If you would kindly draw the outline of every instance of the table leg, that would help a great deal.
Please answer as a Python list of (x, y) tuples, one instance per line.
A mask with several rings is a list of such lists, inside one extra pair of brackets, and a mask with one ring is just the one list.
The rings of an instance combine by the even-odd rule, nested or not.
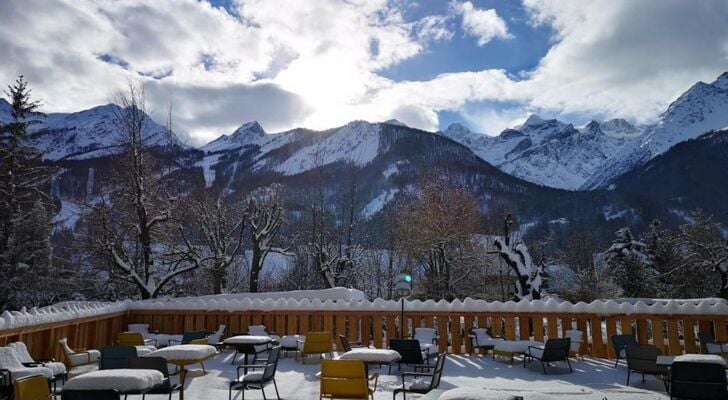
[(179, 400), (184, 400), (184, 387), (186, 375), (186, 370), (184, 366), (182, 366), (180, 372), (180, 382), (181, 386), (179, 396)]

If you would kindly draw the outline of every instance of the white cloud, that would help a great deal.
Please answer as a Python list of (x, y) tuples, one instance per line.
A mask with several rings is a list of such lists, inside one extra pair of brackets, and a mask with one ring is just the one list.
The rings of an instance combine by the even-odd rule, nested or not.
[[(622, 117), (641, 122), (651, 121), (671, 100), (697, 80), (711, 81), (728, 66), (728, 3), (722, 0), (691, 2), (652, 0), (547, 1), (523, 0), (532, 25), (548, 25), (553, 32), (553, 45), (535, 68), (512, 75), (497, 69), (442, 74), (425, 81), (391, 81), (381, 71), (423, 53), (432, 42), (453, 40), (454, 25), (459, 19), (463, 30), (482, 45), (491, 40), (513, 37), (496, 10), (479, 9), (469, 2), (454, 2), (446, 15), (427, 15), (418, 20), (405, 20), (401, 3), (384, 0), (323, 0), (319, 1), (241, 0), (235, 3), (236, 16), (196, 0), (124, 0), (0, 0), (0, 51), (5, 61), (0, 64), (0, 82), (10, 82), (19, 74), (25, 74), (48, 111), (74, 111), (103, 103), (131, 77), (143, 79), (150, 85), (151, 110), (164, 110), (170, 96), (174, 99), (178, 127), (195, 138), (210, 139), (250, 119), (257, 119), (270, 132), (294, 127), (329, 128), (358, 118), (376, 121), (398, 118), (412, 127), (438, 129), (437, 111), (459, 112), (468, 122), (491, 134), (534, 109), (546, 117), (577, 114)], [(117, 64), (102, 61), (99, 57), (117, 60)], [(156, 80), (139, 74), (165, 76)]]
[(479, 46), (483, 46), (495, 38), (508, 39), (513, 37), (509, 32), (506, 23), (497, 13), (495, 9), (480, 9), (474, 6), (472, 2), (468, 1), (462, 2), (454, 1), (451, 5), (455, 12), (462, 15), (462, 27), (466, 33), (477, 38), (477, 42)]

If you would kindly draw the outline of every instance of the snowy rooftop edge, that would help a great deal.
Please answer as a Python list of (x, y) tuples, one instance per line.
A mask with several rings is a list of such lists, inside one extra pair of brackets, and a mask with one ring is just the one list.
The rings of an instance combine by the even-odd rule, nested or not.
[[(396, 312), (400, 310), (400, 302), (392, 300), (376, 299), (372, 301), (366, 300), (333, 300), (282, 298), (275, 299), (247, 298), (242, 299), (190, 298), (171, 298), (139, 301), (128, 300), (116, 302), (67, 302), (41, 308), (23, 309), (19, 311), (5, 311), (0, 317), (0, 330), (5, 330), (132, 310), (189, 310), (212, 311), (323, 311)], [(408, 301), (406, 307), (408, 312), (470, 312), (590, 314), (603, 316), (618, 315), (728, 315), (728, 302), (721, 299), (665, 300), (649, 305), (640, 300), (633, 304), (625, 302), (621, 303), (612, 300), (574, 303), (552, 299), (547, 300), (495, 302), (467, 298), (463, 300), (448, 301), (418, 300)]]

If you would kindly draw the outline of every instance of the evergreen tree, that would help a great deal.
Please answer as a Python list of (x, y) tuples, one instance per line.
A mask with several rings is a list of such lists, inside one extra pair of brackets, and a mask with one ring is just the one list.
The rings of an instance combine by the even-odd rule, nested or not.
[[(50, 171), (42, 165), (41, 154), (38, 150), (27, 145), (28, 127), (39, 122), (36, 118), (41, 115), (38, 111), (39, 102), (31, 100), (30, 89), (21, 75), (5, 92), (10, 99), (12, 121), (6, 124), (0, 124), (0, 276), (2, 283), (0, 301), (2, 308), (17, 308), (26, 304), (17, 303), (19, 289), (12, 282), (26, 281), (37, 282), (33, 277), (47, 275), (51, 266), (50, 225), (50, 214), (47, 209), (51, 207), (46, 187), (50, 177)], [(31, 287), (27, 290), (35, 290)]]
[(622, 288), (624, 297), (653, 297), (659, 292), (659, 274), (655, 268), (653, 259), (644, 243), (636, 239), (629, 229), (625, 227), (616, 232), (616, 237), (612, 245), (604, 254), (611, 275), (616, 284)]

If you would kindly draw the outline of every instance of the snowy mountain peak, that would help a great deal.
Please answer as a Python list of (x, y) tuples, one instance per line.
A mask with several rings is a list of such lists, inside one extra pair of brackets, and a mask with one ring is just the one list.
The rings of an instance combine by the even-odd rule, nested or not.
[(266, 134), (265, 130), (262, 127), (257, 121), (250, 121), (252, 122), (247, 122), (242, 125), (231, 134), (233, 135), (258, 136), (262, 136)]
[(400, 121), (396, 119), (390, 119), (384, 122), (384, 123), (392, 125), (402, 126), (407, 127), (407, 125)]
[(267, 139), (267, 134), (260, 124), (256, 121), (251, 121), (243, 124), (232, 133), (228, 135), (223, 135), (202, 147), (201, 149), (208, 152), (214, 152), (237, 149), (250, 145), (259, 145)]
[(545, 136), (557, 132), (564, 130), (568, 125), (555, 119), (544, 119), (534, 114), (532, 114), (518, 129), (527, 134), (533, 134)]
[(467, 135), (473, 133), (470, 129), (460, 123), (455, 122), (449, 125), (443, 132), (446, 136), (451, 138)]

